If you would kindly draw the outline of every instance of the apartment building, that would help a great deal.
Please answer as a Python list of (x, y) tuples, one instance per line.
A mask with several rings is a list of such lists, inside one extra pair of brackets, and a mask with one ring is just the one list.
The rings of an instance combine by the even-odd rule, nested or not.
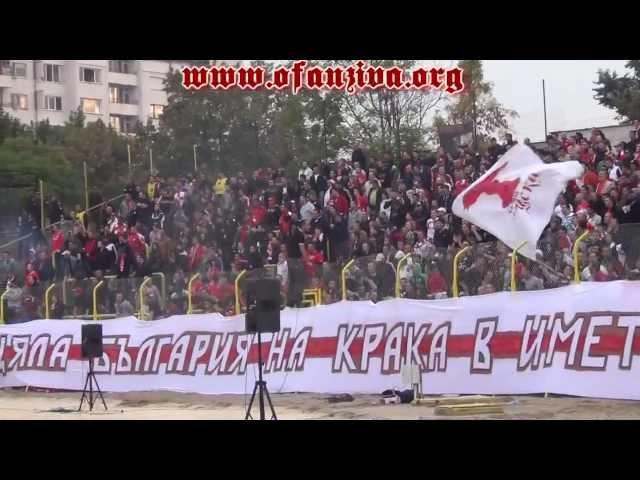
[(170, 69), (179, 69), (187, 64), (183, 61), (149, 60), (0, 60), (0, 104), (5, 111), (27, 124), (48, 119), (52, 125), (62, 125), (69, 117), (70, 112), (81, 107), (88, 121), (100, 120), (122, 133), (130, 133), (139, 119), (145, 125), (149, 118), (157, 125), (158, 119), (167, 103), (167, 98), (164, 88), (164, 80)]

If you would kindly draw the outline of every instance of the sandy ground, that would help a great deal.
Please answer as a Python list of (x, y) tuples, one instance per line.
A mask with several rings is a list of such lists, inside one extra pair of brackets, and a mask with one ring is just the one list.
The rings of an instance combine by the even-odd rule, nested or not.
[[(217, 395), (213, 396), (164, 392), (149, 392), (105, 395), (109, 410), (105, 411), (100, 403), (96, 404), (94, 411), (90, 413), (85, 405), (83, 412), (76, 412), (80, 397), (78, 393), (40, 392), (5, 389), (0, 391), (0, 420), (82, 420), (86, 419), (97, 420), (239, 420), (244, 418), (246, 398), (242, 395)], [(368, 419), (416, 420), (425, 419), (628, 419), (640, 419), (640, 402), (558, 397), (515, 396), (505, 407), (504, 414), (478, 415), (451, 417), (435, 415), (433, 407), (421, 405), (380, 405), (378, 396), (356, 396), (352, 402), (328, 403), (328, 395), (310, 394), (283, 394), (272, 396), (279, 419), (339, 420)], [(254, 406), (254, 416), (258, 416), (258, 408)]]

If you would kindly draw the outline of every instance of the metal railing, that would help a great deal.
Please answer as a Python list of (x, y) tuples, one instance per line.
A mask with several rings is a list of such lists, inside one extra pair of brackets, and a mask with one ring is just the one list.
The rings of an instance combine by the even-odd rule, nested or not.
[(152, 281), (152, 276), (147, 276), (140, 285), (139, 290), (139, 312), (138, 316), (139, 320), (147, 320), (144, 313), (145, 309), (144, 296), (146, 285)]
[[(640, 279), (640, 236), (631, 231), (616, 237), (618, 252), (599, 237), (597, 231), (573, 236), (573, 246), (562, 249), (542, 243), (537, 246), (543, 254), (537, 262), (518, 256), (523, 243), (513, 250), (498, 242), (467, 245), (402, 254), (387, 252), (384, 261), (377, 258), (380, 254), (353, 258), (344, 264), (311, 264), (308, 260), (288, 261), (288, 275), (286, 265), (271, 265), (262, 269), (242, 270), (236, 273), (222, 272), (219, 280), (205, 268), (178, 283), (159, 272), (146, 277), (117, 278), (110, 274), (100, 279), (90, 278), (81, 280), (72, 278), (21, 288), (23, 294), (0, 290), (0, 323), (27, 321), (36, 318), (87, 318), (97, 320), (126, 314), (124, 300), (131, 304), (131, 311), (142, 319), (149, 320), (173, 314), (216, 312), (226, 315), (241, 314), (244, 309), (242, 297), (245, 283), (249, 279), (267, 277), (280, 279), (282, 292), (289, 306), (304, 307), (333, 303), (341, 300), (367, 300), (378, 301), (393, 297), (425, 299), (473, 295), (522, 289), (556, 288), (574, 282), (593, 280), (600, 263), (597, 256), (608, 257), (603, 251), (608, 248), (623, 267), (612, 275), (612, 264), (603, 261), (598, 279)], [(524, 281), (518, 277), (523, 268), (543, 281)], [(205, 288), (193, 291), (199, 278)], [(152, 285), (155, 291), (150, 291), (157, 303), (145, 294)], [(37, 299), (26, 308), (26, 296)], [(431, 282), (432, 275), (440, 276), (439, 282)], [(587, 254), (590, 260), (588, 265), (584, 262)], [(485, 288), (490, 282), (494, 287)]]
[(467, 245), (462, 249), (454, 256), (452, 278), (453, 276), (452, 285), (452, 294), (454, 298), (459, 298), (458, 266), (459, 261), (460, 257), (469, 251), (471, 247)]
[(93, 305), (93, 320), (98, 320), (99, 318), (98, 308), (97, 303), (97, 292), (100, 287), (104, 284), (104, 280), (102, 280), (97, 283), (93, 289), (92, 293)]
[(194, 313), (193, 306), (193, 298), (192, 285), (194, 281), (200, 277), (200, 273), (197, 273), (191, 277), (189, 281), (187, 286), (188, 298), (188, 303), (187, 314), (191, 314)]

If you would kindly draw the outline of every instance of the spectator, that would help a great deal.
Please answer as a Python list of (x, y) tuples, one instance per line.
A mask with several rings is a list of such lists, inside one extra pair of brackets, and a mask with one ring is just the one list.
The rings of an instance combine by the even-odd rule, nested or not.
[(542, 279), (535, 275), (527, 268), (524, 268), (522, 276), (522, 284), (525, 290), (541, 290), (545, 287)]
[(117, 292), (115, 299), (115, 305), (114, 303), (116, 318), (132, 316), (135, 314), (135, 310), (132, 304), (124, 296), (122, 292)]
[(3, 252), (0, 258), (0, 288), (4, 288), (7, 284), (8, 280), (15, 277), (17, 273), (17, 264), (14, 258), (10, 256), (9, 252)]
[(447, 283), (438, 266), (435, 262), (431, 262), (429, 275), (428, 275), (426, 288), (427, 292), (427, 298), (444, 298), (447, 296), (448, 288)]
[(62, 255), (65, 239), (64, 233), (55, 225), (51, 225), (51, 255), (53, 259), (53, 263), (56, 273), (56, 280), (62, 280), (64, 273)]
[(22, 322), (22, 311), (23, 289), (13, 280), (8, 280), (7, 291), (4, 295), (4, 301), (6, 301), (7, 308), (6, 323), (10, 324)]

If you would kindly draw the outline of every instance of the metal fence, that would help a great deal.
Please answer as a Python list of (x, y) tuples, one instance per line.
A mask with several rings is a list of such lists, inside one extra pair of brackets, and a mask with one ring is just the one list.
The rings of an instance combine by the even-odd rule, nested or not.
[(301, 307), (334, 303), (341, 300), (375, 302), (394, 297), (429, 300), (450, 297), (488, 294), (499, 291), (530, 290), (557, 288), (574, 282), (589, 281), (640, 280), (640, 224), (627, 224), (615, 228), (549, 232), (540, 241), (536, 261), (526, 259), (500, 242), (492, 242), (436, 248), (427, 244), (408, 247), (403, 251), (354, 258), (343, 264), (316, 263), (309, 258), (292, 259), (260, 269), (221, 271), (207, 263), (191, 274), (176, 273), (170, 276), (160, 272), (144, 277), (116, 278), (112, 276), (102, 276), (80, 279), (69, 276), (56, 282), (42, 282), (34, 285), (14, 286), (1, 292), (0, 321), (4, 323), (28, 321), (39, 318), (78, 318), (101, 319), (135, 315), (144, 320), (151, 320), (177, 314), (196, 313), (217, 313), (232, 315), (245, 311), (244, 294), (248, 280), (265, 277), (278, 278), (281, 283), (282, 305)]

